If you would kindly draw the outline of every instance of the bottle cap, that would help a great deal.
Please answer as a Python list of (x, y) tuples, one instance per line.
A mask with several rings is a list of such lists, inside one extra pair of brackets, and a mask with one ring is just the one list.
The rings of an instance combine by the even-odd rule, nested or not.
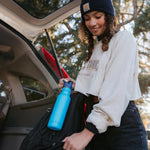
[(73, 82), (71, 81), (68, 82), (64, 81), (64, 87), (67, 87), (71, 89), (72, 91), (72, 86)]

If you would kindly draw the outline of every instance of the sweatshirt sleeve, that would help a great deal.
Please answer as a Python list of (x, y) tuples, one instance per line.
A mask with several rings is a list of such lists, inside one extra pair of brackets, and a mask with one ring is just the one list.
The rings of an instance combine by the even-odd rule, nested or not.
[(106, 66), (105, 70), (105, 74), (103, 82), (101, 89), (99, 93), (99, 99), (100, 99), (99, 103), (95, 104), (93, 107), (93, 109), (89, 115), (87, 119), (87, 122), (92, 123), (97, 129), (99, 133), (105, 132), (106, 131), (108, 126), (114, 126), (118, 127), (120, 125), (121, 119), (122, 116), (126, 109), (130, 99), (130, 91), (128, 90), (130, 85), (130, 81), (132, 78), (134, 74), (135, 66), (135, 59), (137, 59), (137, 48), (135, 40), (133, 36), (130, 32), (126, 31), (124, 31), (120, 34), (119, 34), (113, 42), (112, 47), (112, 53), (107, 65)]

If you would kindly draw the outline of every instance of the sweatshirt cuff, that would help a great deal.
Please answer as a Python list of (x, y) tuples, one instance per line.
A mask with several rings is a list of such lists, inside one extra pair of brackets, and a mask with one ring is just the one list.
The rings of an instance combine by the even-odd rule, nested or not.
[(86, 124), (85, 128), (92, 132), (92, 133), (97, 134), (98, 132), (97, 127), (96, 129), (95, 125), (91, 124), (93, 123), (86, 122)]

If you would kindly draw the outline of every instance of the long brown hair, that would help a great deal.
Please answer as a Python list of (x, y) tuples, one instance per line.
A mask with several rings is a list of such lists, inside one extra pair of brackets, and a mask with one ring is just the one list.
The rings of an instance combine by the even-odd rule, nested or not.
[[(118, 31), (117, 26), (117, 24), (116, 17), (109, 14), (106, 14), (105, 12), (105, 19), (106, 29), (104, 33), (99, 37), (97, 38), (100, 38), (102, 42), (102, 49), (103, 51), (107, 51), (108, 50), (108, 46), (110, 41), (114, 34)], [(82, 41), (84, 40), (88, 45), (88, 51), (86, 60), (87, 62), (90, 58), (92, 54), (94, 47), (94, 37), (87, 28), (85, 24), (84, 18), (80, 23), (79, 28), (79, 37), (81, 40)]]

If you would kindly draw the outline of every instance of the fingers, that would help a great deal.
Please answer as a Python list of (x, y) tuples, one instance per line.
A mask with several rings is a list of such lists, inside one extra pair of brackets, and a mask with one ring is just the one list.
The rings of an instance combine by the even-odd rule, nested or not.
[(75, 86), (75, 80), (71, 78), (63, 78), (59, 80), (58, 88), (61, 90), (62, 90), (64, 83), (65, 80), (67, 82), (72, 81), (73, 82), (72, 86), (73, 90)]
[(60, 79), (59, 82), (58, 87), (61, 91), (62, 89), (64, 84), (63, 79)]
[(61, 90), (62, 90), (64, 84), (64, 80), (65, 80), (67, 79), (63, 78), (59, 80), (58, 88)]
[(86, 147), (93, 137), (94, 135), (94, 133), (93, 133), (87, 129), (85, 128), (84, 130), (78, 133), (75, 133), (70, 136), (66, 137), (63, 141), (64, 142), (63, 149), (66, 150), (82, 150)]
[(71, 150), (71, 145), (68, 139), (68, 137), (67, 137), (62, 141), (64, 142), (63, 149), (66, 150)]

